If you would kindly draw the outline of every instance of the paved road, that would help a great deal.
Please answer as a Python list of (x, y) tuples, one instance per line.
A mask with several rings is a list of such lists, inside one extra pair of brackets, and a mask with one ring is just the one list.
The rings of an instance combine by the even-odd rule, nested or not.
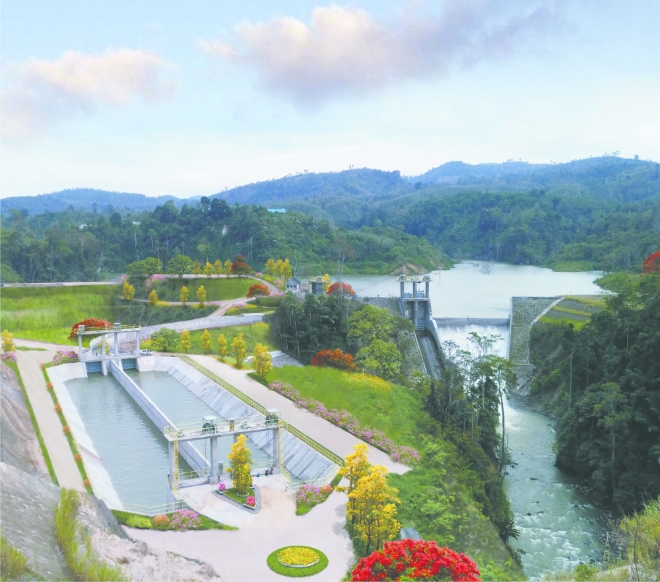
[(40, 344), (36, 342), (25, 342), (21, 340), (15, 340), (16, 345), (26, 345), (46, 348), (47, 351), (16, 351), (18, 365), (30, 402), (32, 406), (59, 483), (61, 487), (71, 488), (80, 491), (85, 491), (81, 476), (66, 438), (63, 433), (61, 423), (57, 414), (54, 409), (52, 398), (46, 389), (46, 383), (39, 364), (51, 361), (56, 351), (51, 344)]

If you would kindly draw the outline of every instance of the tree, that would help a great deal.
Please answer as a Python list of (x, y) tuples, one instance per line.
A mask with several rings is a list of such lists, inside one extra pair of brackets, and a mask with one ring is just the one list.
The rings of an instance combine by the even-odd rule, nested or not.
[[(368, 446), (362, 442), (353, 447), (355, 451), (346, 457), (344, 466), (339, 469), (338, 474), (348, 480), (348, 486), (337, 486), (337, 491), (347, 492), (349, 495), (348, 507), (355, 512), (355, 501), (350, 498), (350, 494), (357, 486), (358, 481), (367, 474), (369, 467), (368, 456)], [(355, 513), (353, 513), (351, 520), (351, 531), (354, 531), (355, 521)]]
[(274, 259), (270, 258), (266, 261), (265, 267), (266, 271), (270, 276), (274, 276), (275, 274), (275, 263)]
[(207, 261), (204, 266), (203, 273), (206, 277), (210, 279), (212, 275), (214, 270), (214, 266), (209, 262)]
[(199, 302), (199, 307), (203, 307), (207, 298), (205, 287), (202, 285), (200, 285), (196, 292), (196, 296)]
[(329, 274), (324, 274), (322, 278), (323, 289), (324, 293), (327, 293), (329, 288), (331, 284), (331, 280)]
[(376, 339), (374, 339), (369, 346), (361, 348), (356, 357), (356, 361), (360, 369), (367, 373), (377, 375), (387, 379), (396, 376), (401, 371), (401, 355), (394, 343)]
[(140, 261), (136, 261), (126, 266), (126, 273), (131, 276), (150, 276), (157, 273), (161, 273), (163, 269), (163, 263), (157, 258), (150, 257)]
[(377, 340), (387, 341), (393, 333), (395, 328), (395, 319), (389, 310), (380, 308), (370, 305), (366, 305), (361, 310), (357, 311), (350, 316), (348, 320), (348, 338), (352, 345), (359, 347), (369, 345), (373, 340)]
[(198, 276), (202, 271), (200, 263), (196, 260), (195, 260), (192, 265), (192, 273), (196, 276)]
[(227, 341), (224, 334), (220, 334), (217, 339), (218, 347), (218, 354), (221, 361), (224, 361), (224, 359), (228, 354), (228, 346)]
[(212, 349), (211, 335), (206, 328), (201, 335), (201, 346), (205, 354), (209, 354)]
[(148, 298), (148, 303), (152, 306), (157, 306), (159, 299), (156, 290), (153, 290), (149, 293)]
[(227, 259), (224, 263), (224, 267), (223, 271), (227, 278), (228, 278), (231, 272), (232, 267), (232, 263), (230, 259)]
[(133, 299), (135, 295), (135, 291), (134, 286), (129, 283), (126, 280), (123, 285), (122, 291), (123, 297), (127, 300), (131, 300)]
[(4, 353), (10, 352), (14, 352), (16, 348), (13, 341), (13, 334), (7, 330), (4, 330), (1, 335), (2, 339), (2, 349)]
[(189, 298), (190, 293), (188, 288), (186, 286), (182, 286), (181, 288), (180, 295), (180, 301), (185, 307), (187, 303)]
[(446, 580), (472, 582), (479, 582), (480, 573), (476, 563), (466, 556), (445, 547), (438, 547), (435, 541), (429, 541), (407, 539), (398, 541), (385, 542), (383, 550), (374, 552), (367, 557), (362, 558), (352, 573), (351, 581), (361, 581), (384, 580), (390, 581), (407, 580)]
[(270, 291), (267, 286), (258, 283), (251, 286), (250, 287), (246, 295), (247, 298), (264, 297), (270, 295)]
[(282, 277), (285, 281), (289, 279), (293, 276), (293, 269), (291, 264), (288, 258), (283, 262), (282, 267)]
[(187, 329), (184, 329), (181, 334), (181, 338), (180, 341), (181, 345), (181, 349), (186, 353), (187, 353), (191, 346), (190, 333)]
[(231, 347), (231, 351), (236, 361), (236, 368), (241, 369), (246, 359), (247, 353), (247, 346), (242, 333), (239, 333), (232, 342)]
[(353, 531), (364, 544), (368, 555), (373, 549), (379, 549), (383, 543), (395, 537), (401, 529), (401, 525), (396, 519), (396, 503), (399, 503), (398, 490), (388, 485), (386, 477), (388, 470), (383, 466), (377, 465), (369, 468), (367, 475), (360, 478), (354, 490), (348, 494), (349, 500), (347, 507), (347, 519), (351, 519), (356, 526)]
[(239, 496), (246, 496), (252, 484), (251, 469), (252, 458), (251, 453), (247, 445), (247, 438), (244, 434), (240, 434), (232, 446), (228, 457), (232, 466), (227, 470), (231, 473), (233, 484)]
[(248, 275), (251, 271), (251, 267), (246, 264), (243, 256), (239, 254), (235, 258), (234, 262), (231, 267), (231, 273), (239, 276), (239, 279), (243, 275)]
[(254, 349), (253, 356), (253, 362), (257, 375), (263, 378), (272, 370), (271, 356), (266, 346), (262, 344), (257, 343)]
[[(355, 296), (356, 294), (352, 287), (348, 284), (342, 282), (341, 288), (343, 295)], [(335, 282), (328, 287), (326, 294), (330, 295), (338, 292), (339, 288), (339, 283)]]
[(151, 343), (157, 350), (166, 352), (175, 350), (179, 344), (180, 340), (179, 334), (175, 330), (168, 328), (161, 328), (161, 329), (153, 333), (151, 337)]
[(173, 274), (177, 274), (181, 279), (184, 274), (191, 273), (193, 266), (193, 262), (191, 258), (185, 255), (177, 254), (168, 261), (168, 273)]
[(273, 268), (275, 276), (282, 278), (283, 276), (283, 261), (279, 258), (275, 263)]
[(655, 273), (660, 272), (660, 249), (650, 255), (644, 260), (642, 269), (644, 274)]
[(218, 276), (222, 275), (223, 271), (222, 262), (218, 259), (215, 260), (213, 267), (213, 271), (216, 276)]
[(342, 370), (351, 371), (357, 371), (357, 366), (353, 359), (353, 356), (349, 353), (345, 353), (338, 348), (334, 350), (320, 350), (311, 360), (311, 365), (317, 367), (331, 367)]
[(86, 329), (93, 328), (98, 328), (102, 329), (111, 327), (113, 325), (110, 321), (97, 318), (87, 318), (81, 321), (80, 321), (73, 325), (70, 333), (68, 337), (69, 340), (73, 339), (77, 332), (80, 325), (85, 326)]

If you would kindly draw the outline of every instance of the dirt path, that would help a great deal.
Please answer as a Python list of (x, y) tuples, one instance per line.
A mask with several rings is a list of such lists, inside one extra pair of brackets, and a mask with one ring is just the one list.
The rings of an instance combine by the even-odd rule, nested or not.
[[(44, 347), (48, 351), (17, 351), (17, 363), (30, 401), (32, 406), (58, 480), (61, 487), (71, 488), (80, 491), (85, 491), (81, 476), (66, 438), (62, 431), (62, 427), (58, 416), (54, 409), (53, 401), (45, 386), (46, 383), (39, 364), (51, 361), (57, 350), (50, 344), (38, 344), (38, 347)], [(14, 340), (17, 345), (31, 345), (35, 347), (36, 342), (24, 342), (20, 340)]]

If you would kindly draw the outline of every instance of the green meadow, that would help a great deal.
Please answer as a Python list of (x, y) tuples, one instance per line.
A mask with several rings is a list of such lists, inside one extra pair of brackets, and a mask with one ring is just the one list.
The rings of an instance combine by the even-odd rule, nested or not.
[[(159, 299), (167, 301), (179, 301), (180, 297), (181, 287), (185, 285), (189, 291), (189, 302), (193, 303), (197, 302), (196, 295), (197, 289), (203, 285), (206, 291), (207, 297), (206, 301), (217, 301), (241, 298), (245, 297), (251, 285), (258, 282), (248, 278), (237, 278), (233, 277), (228, 279), (224, 277), (216, 278), (212, 278), (177, 279), (169, 278), (157, 283), (153, 288), (157, 292)], [(141, 294), (146, 299), (151, 290), (146, 288)]]
[(113, 320), (113, 303), (120, 294), (120, 287), (116, 285), (81, 285), (73, 286), (3, 288), (0, 303), (0, 328), (9, 330), (17, 338), (65, 344), (74, 344), (67, 337), (73, 324), (85, 318), (93, 317)]

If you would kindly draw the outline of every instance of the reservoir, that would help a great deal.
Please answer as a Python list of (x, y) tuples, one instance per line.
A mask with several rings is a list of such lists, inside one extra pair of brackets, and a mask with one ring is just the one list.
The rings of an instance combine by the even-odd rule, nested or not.
[[(541, 579), (546, 573), (573, 568), (579, 564), (599, 560), (602, 554), (598, 539), (601, 528), (597, 519), (601, 514), (577, 489), (573, 480), (554, 466), (555, 456), (552, 449), (555, 437), (552, 422), (546, 417), (530, 410), (513, 397), (505, 403), (507, 442), (514, 465), (507, 470), (505, 486), (520, 535), (518, 540), (511, 540), (511, 545), (522, 550), (522, 565), (530, 579)], [(536, 267), (494, 264), (485, 269), (479, 262), (470, 261), (461, 263), (451, 270), (431, 273), (430, 293), (434, 317), (508, 318), (511, 296), (545, 297), (572, 294), (598, 294), (603, 292), (594, 282), (600, 272), (560, 273)], [(469, 348), (468, 335), (474, 331), (482, 336), (495, 334), (501, 336), (494, 346), (494, 353), (506, 357), (509, 331), (508, 326), (439, 325), (440, 340), (452, 340), (465, 349)], [(395, 278), (378, 276), (347, 276), (343, 279), (361, 296), (399, 296), (399, 285)]]

